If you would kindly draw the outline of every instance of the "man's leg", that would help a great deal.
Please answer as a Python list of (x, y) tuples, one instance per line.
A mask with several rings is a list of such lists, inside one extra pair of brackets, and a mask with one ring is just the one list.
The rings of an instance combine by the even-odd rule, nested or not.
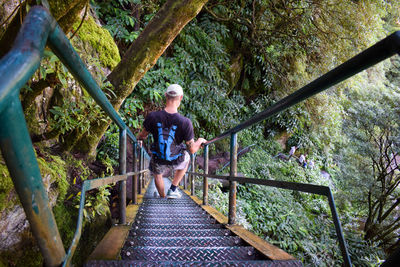
[(174, 165), (175, 174), (174, 175), (173, 181), (172, 181), (170, 189), (168, 190), (167, 197), (170, 198), (179, 198), (182, 196), (181, 195), (176, 189), (184, 176), (186, 172), (189, 165), (190, 157), (188, 153), (186, 151), (185, 154), (185, 158), (183, 162), (178, 165)]
[(164, 182), (162, 174), (163, 174), (164, 170), (164, 166), (156, 163), (155, 164), (154, 159), (152, 156), (150, 163), (149, 168), (154, 177), (155, 184), (160, 197), (164, 198), (166, 196), (165, 193)]
[(188, 167), (184, 168), (186, 169), (179, 170), (175, 170), (175, 174), (173, 179), (172, 184), (173, 185), (177, 187), (184, 176), (186, 172)]
[(162, 175), (163, 174), (154, 174), (155, 182), (156, 187), (158, 192), (160, 196), (160, 197), (164, 198), (166, 195), (165, 196), (164, 181)]

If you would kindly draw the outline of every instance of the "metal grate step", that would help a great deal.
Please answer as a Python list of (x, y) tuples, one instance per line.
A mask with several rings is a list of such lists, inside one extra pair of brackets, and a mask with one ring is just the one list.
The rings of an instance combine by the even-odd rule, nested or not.
[(141, 223), (132, 226), (132, 229), (136, 230), (139, 229), (151, 229), (172, 230), (180, 230), (178, 229), (186, 230), (207, 229), (224, 229), (224, 227), (220, 224), (209, 224), (211, 223), (205, 224), (155, 224)]
[(172, 261), (213, 261), (236, 260), (250, 260), (263, 259), (263, 256), (258, 253), (253, 247), (206, 247), (183, 247), (175, 248), (177, 247), (167, 248), (145, 247), (129, 247), (123, 249), (121, 252), (121, 256), (123, 260), (140, 260), (161, 261), (165, 260)]
[(170, 212), (174, 210), (177, 211), (182, 209), (184, 211), (202, 211), (202, 208), (199, 206), (190, 205), (186, 204), (166, 205), (144, 205), (142, 204), (141, 208), (139, 209), (139, 213), (140, 211), (153, 212), (157, 212), (161, 211)]
[(211, 224), (216, 223), (216, 219), (206, 218), (194, 218), (186, 219), (188, 218), (183, 219), (179, 218), (148, 218), (144, 217), (140, 219), (138, 219), (134, 222), (137, 224), (147, 223), (146, 224), (196, 224), (204, 224), (208, 223)]
[(159, 204), (170, 205), (181, 204), (185, 204), (187, 203), (192, 205), (195, 204), (191, 199), (192, 198), (182, 196), (182, 198), (178, 199), (154, 199), (148, 198), (150, 199), (146, 199), (143, 201), (147, 204), (155, 205)]
[(161, 200), (150, 199), (146, 200), (142, 203), (146, 206), (147, 205), (161, 206), (165, 205), (166, 206), (173, 206), (188, 205), (193, 207), (198, 205), (190, 199), (182, 200), (176, 200), (178, 199), (170, 200)]
[(226, 237), (144, 237), (128, 238), (125, 245), (133, 247), (136, 246), (161, 247), (216, 247), (239, 246), (245, 246), (246, 244), (242, 239), (236, 236), (228, 236)]
[(224, 267), (228, 266), (235, 267), (301, 267), (302, 265), (300, 261), (291, 260), (283, 261), (222, 261), (218, 262), (212, 261), (213, 262), (207, 261), (137, 261), (128, 260), (124, 261), (90, 261), (83, 266), (90, 267), (124, 267), (128, 266), (147, 267), (178, 267), (176, 266), (185, 267)]
[(138, 236), (144, 236), (151, 237), (149, 236), (158, 237), (198, 237), (219, 236), (232, 236), (232, 232), (230, 230), (224, 229), (212, 229), (190, 230), (180, 230), (182, 229), (174, 230), (169, 230), (149, 229), (137, 229), (134, 231), (129, 233), (129, 236), (133, 237)]
[(150, 187), (138, 211), (135, 222), (132, 226), (125, 244), (120, 253), (121, 261), (91, 261), (85, 266), (191, 266), (272, 266), (288, 267), (293, 266), (302, 266), (300, 261), (272, 261), (252, 247), (243, 240), (217, 221), (187, 195), (183, 195), (181, 199), (162, 199), (153, 197), (154, 188)]
[(166, 213), (162, 214), (158, 213), (149, 213), (141, 212), (137, 214), (137, 218), (143, 218), (141, 217), (152, 218), (171, 218), (171, 219), (179, 217), (180, 218), (188, 218), (186, 219), (195, 218), (210, 218), (212, 217), (205, 213), (194, 213), (191, 211), (192, 212), (182, 213), (177, 212), (175, 213)]

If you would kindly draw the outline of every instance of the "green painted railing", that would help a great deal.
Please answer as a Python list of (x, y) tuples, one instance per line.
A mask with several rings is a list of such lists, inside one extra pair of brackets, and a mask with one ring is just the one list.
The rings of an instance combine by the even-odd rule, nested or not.
[[(203, 177), (203, 204), (208, 205), (208, 178), (228, 180), (230, 185), (229, 190), (229, 205), (228, 224), (234, 224), (236, 216), (236, 182), (262, 185), (272, 187), (321, 195), (326, 196), (328, 200), (345, 266), (351, 266), (351, 262), (346, 244), (338, 217), (334, 200), (330, 187), (308, 184), (240, 177), (237, 176), (237, 167), (238, 151), (237, 134), (241, 131), (253, 125), (273, 116), (302, 101), (337, 84), (362, 71), (396, 54), (400, 54), (400, 31), (397, 31), (344, 63), (274, 104), (270, 107), (222, 134), (206, 143), (204, 151), (204, 173), (188, 172), (189, 176), (191, 188), (191, 193), (193, 196), (195, 192), (194, 185), (194, 176), (199, 176)], [(227, 137), (230, 137), (230, 172), (229, 176), (212, 175), (208, 173), (208, 146)], [(194, 156), (191, 159), (191, 170), (195, 170), (194, 161)], [(188, 184), (185, 180), (184, 185)]]
[[(82, 224), (82, 215), (86, 191), (111, 183), (118, 182), (120, 193), (120, 223), (125, 224), (126, 206), (126, 178), (133, 175), (133, 203), (137, 202), (137, 195), (144, 184), (143, 177), (145, 162), (150, 158), (144, 149), (138, 147), (136, 138), (120, 117), (97, 84), (61, 29), (45, 7), (36, 6), (31, 8), (17, 36), (12, 49), (0, 61), (0, 147), (14, 185), (42, 254), (44, 258), (46, 266), (53, 266), (68, 265), (79, 240)], [(54, 52), (61, 61), (120, 129), (120, 161), (119, 176), (85, 181), (82, 188), (80, 209), (77, 229), (71, 246), (66, 255), (42, 179), (19, 98), (20, 90), (34, 74), (40, 65), (46, 44)], [(134, 163), (139, 159), (139, 166), (134, 164), (134, 172), (126, 174), (126, 140), (127, 136), (133, 140)]]

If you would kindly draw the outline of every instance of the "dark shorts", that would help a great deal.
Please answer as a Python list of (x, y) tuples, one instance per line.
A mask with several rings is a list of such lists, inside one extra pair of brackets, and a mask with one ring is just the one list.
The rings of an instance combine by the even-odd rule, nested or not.
[(163, 174), (166, 169), (171, 168), (174, 170), (181, 170), (186, 169), (188, 165), (190, 160), (190, 156), (188, 152), (186, 151), (184, 151), (184, 160), (181, 162), (175, 165), (170, 165), (160, 164), (156, 162), (155, 162), (153, 157), (151, 158), (149, 168), (152, 174)]

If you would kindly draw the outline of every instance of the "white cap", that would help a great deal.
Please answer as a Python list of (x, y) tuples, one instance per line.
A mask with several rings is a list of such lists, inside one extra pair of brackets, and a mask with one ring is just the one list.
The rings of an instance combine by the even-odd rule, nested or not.
[(181, 86), (177, 84), (172, 84), (167, 88), (166, 93), (167, 95), (168, 93), (168, 95), (173, 97), (178, 96), (182, 96), (183, 94), (183, 90)]

